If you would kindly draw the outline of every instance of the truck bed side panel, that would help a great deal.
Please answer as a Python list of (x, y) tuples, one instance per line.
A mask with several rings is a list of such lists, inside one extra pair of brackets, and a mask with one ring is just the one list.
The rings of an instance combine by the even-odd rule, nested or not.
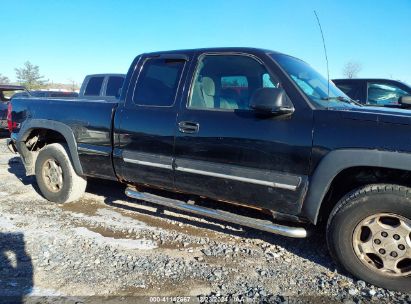
[[(75, 140), (75, 151), (77, 151), (82, 169), (84, 175), (112, 179), (117, 179), (112, 164), (112, 146), (111, 129), (113, 114), (117, 104), (105, 101), (86, 101), (78, 99), (69, 100), (49, 99), (15, 99), (13, 102), (13, 120), (21, 124), (19, 129), (25, 129), (25, 134), (19, 133), (18, 140), (22, 140), (30, 131), (30, 124), (36, 121), (55, 121), (63, 124), (69, 127), (73, 133)], [(48, 128), (47, 124), (42, 123), (45, 129)]]

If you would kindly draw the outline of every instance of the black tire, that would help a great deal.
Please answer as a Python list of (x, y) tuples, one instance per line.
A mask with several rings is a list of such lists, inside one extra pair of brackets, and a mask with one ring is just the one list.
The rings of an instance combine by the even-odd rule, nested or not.
[(399, 277), (384, 274), (383, 272), (370, 266), (366, 266), (357, 255), (354, 248), (355, 228), (364, 220), (375, 215), (388, 213), (398, 215), (411, 220), (411, 189), (406, 187), (388, 184), (376, 184), (362, 187), (349, 193), (339, 201), (332, 211), (329, 217), (327, 227), (327, 242), (331, 254), (338, 263), (348, 272), (361, 279), (380, 287), (403, 292), (411, 293), (411, 275)]
[[(47, 200), (58, 203), (65, 203), (77, 200), (84, 194), (87, 183), (86, 179), (80, 176), (75, 172), (69, 157), (66, 146), (58, 143), (54, 143), (46, 146), (40, 150), (36, 161), (35, 168), (36, 180), (42, 194)], [(52, 191), (49, 186), (43, 173), (43, 166), (50, 161), (54, 161), (58, 166), (62, 176), (62, 183), (61, 187), (58, 187)]]

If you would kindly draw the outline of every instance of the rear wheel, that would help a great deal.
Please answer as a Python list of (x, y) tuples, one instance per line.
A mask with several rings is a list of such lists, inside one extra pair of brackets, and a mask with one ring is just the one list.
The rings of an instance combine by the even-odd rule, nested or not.
[(342, 266), (351, 273), (364, 280), (381, 287), (406, 292), (411, 292), (411, 189), (406, 187), (383, 184), (364, 186), (350, 193), (340, 200), (331, 213), (329, 219), (327, 227), (327, 240), (331, 253)]
[(41, 150), (40, 151), (36, 161), (35, 170), (37, 183), (43, 195), (47, 200), (59, 203), (64, 203), (73, 201), (79, 199), (84, 194), (87, 183), (86, 179), (76, 174), (69, 158), (66, 146), (56, 143), (48, 145)]

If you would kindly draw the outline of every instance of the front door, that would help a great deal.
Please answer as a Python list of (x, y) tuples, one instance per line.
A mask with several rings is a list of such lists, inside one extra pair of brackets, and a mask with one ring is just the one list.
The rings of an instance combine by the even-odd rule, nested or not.
[(297, 107), (292, 116), (280, 117), (260, 117), (249, 108), (250, 97), (258, 89), (264, 87), (281, 87), (281, 82), (277, 76), (267, 70), (264, 64), (252, 56), (241, 54), (226, 54), (206, 54), (199, 57), (187, 101), (182, 103), (176, 127), (175, 166), (175, 185), (179, 190), (221, 200), (249, 204), (282, 212), (297, 213), (298, 202), (305, 190), (311, 149), (312, 113)]

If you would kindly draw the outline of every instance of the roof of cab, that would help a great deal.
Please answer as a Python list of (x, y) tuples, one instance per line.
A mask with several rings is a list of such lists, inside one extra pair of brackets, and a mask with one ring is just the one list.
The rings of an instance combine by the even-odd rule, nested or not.
[(103, 73), (99, 74), (89, 74), (85, 76), (88, 77), (107, 77), (105, 76), (109, 77), (113, 76), (124, 77), (126, 76), (126, 74), (118, 73)]
[(403, 81), (393, 79), (383, 78), (336, 78), (338, 79), (333, 79), (333, 81), (367, 81), (382, 81), (397, 82), (401, 82)]
[(213, 48), (207, 48), (187, 49), (177, 50), (159, 51), (147, 53), (145, 53), (145, 55), (149, 55), (172, 54), (193, 54), (198, 52), (203, 53), (223, 52), (244, 53), (265, 53), (263, 54), (270, 53), (274, 53), (281, 54), (281, 53), (274, 51), (260, 48), (244, 47), (217, 47)]
[(333, 82), (337, 83), (341, 83), (360, 82), (387, 82), (393, 84), (398, 83), (396, 84), (401, 84), (409, 88), (411, 88), (411, 86), (403, 81), (399, 80), (384, 78), (340, 78), (338, 79), (332, 79)]

